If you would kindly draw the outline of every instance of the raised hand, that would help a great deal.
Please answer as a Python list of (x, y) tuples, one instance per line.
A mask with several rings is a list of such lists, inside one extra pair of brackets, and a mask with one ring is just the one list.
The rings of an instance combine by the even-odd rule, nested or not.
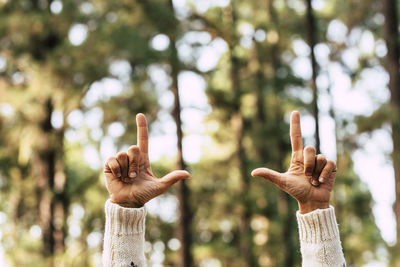
[(147, 202), (153, 198), (163, 193), (176, 182), (182, 179), (187, 179), (190, 175), (187, 171), (181, 170), (174, 171), (161, 178), (156, 178), (152, 172), (148, 154), (148, 131), (146, 117), (142, 114), (136, 115), (138, 145), (133, 145), (128, 149), (128, 153), (122, 152), (118, 153), (116, 157), (112, 157), (108, 159), (105, 165), (104, 172), (106, 180), (106, 185), (111, 198), (111, 202), (118, 204), (125, 207), (137, 208), (141, 207)]
[(336, 164), (332, 161), (328, 160), (322, 155), (317, 155), (314, 147), (308, 146), (303, 149), (300, 121), (300, 116), (299, 112), (295, 111), (291, 113), (290, 130), (290, 134), (292, 149), (292, 154), (290, 166), (287, 172), (281, 173), (265, 168), (259, 168), (252, 171), (252, 176), (260, 176), (270, 181), (292, 196), (298, 201), (300, 213), (306, 213), (319, 208), (329, 208), (330, 193), (332, 189), (336, 175)]

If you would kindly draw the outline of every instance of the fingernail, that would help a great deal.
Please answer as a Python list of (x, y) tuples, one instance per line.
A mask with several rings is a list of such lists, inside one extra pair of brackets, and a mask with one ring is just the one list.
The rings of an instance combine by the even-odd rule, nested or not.
[(120, 178), (121, 177), (121, 173), (117, 173), (117, 177)]
[(135, 178), (137, 176), (136, 172), (130, 172), (129, 175), (130, 178)]
[(320, 183), (322, 183), (326, 180), (322, 177), (320, 177), (319, 180)]
[(312, 180), (311, 182), (313, 186), (318, 186), (319, 184), (316, 180)]

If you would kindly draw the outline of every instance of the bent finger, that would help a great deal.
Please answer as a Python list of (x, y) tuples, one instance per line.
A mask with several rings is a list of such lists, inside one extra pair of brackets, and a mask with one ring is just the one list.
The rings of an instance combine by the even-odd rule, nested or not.
[(128, 176), (132, 179), (137, 177), (139, 173), (139, 164), (140, 150), (138, 146), (136, 145), (132, 145), (128, 150), (129, 165)]
[(326, 181), (330, 178), (331, 178), (332, 173), (336, 172), (336, 165), (334, 161), (328, 160), (319, 177), (319, 181), (322, 183)]
[(316, 152), (315, 148), (311, 146), (308, 146), (304, 148), (304, 167), (305, 175), (310, 176), (313, 174), (316, 162)]
[(322, 171), (326, 165), (327, 164), (327, 160), (325, 156), (321, 154), (318, 154), (316, 157), (315, 161), (316, 163), (314, 171), (313, 176), (314, 179), (318, 179)]
[(121, 152), (117, 154), (117, 160), (120, 166), (121, 174), (121, 180), (122, 178), (125, 182), (126, 177), (127, 179), (128, 174), (128, 170), (129, 164), (128, 156), (125, 152)]
[(320, 154), (315, 157), (315, 165), (313, 173), (312, 172), (311, 183), (312, 185), (318, 187), (320, 184), (319, 177), (322, 170), (325, 167), (326, 163), (326, 158), (322, 155)]
[(120, 178), (121, 176), (121, 171), (119, 163), (115, 157), (111, 157), (107, 160), (106, 165), (106, 169), (108, 168), (111, 172), (113, 174), (114, 178)]

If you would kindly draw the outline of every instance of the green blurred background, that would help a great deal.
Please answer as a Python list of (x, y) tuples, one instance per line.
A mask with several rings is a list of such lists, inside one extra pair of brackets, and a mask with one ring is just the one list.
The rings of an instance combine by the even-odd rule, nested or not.
[(290, 152), (288, 116), (293, 109), (301, 111), (305, 145), (312, 145), (338, 163), (337, 180), (332, 197), (338, 220), (347, 266), (400, 266), (400, 100), (398, 10), (395, 0), (132, 0), (0, 0), (0, 266), (100, 266), (104, 221), (104, 203), (108, 196), (102, 176), (102, 166), (106, 159), (136, 143), (135, 115), (139, 112), (145, 113), (150, 123), (150, 155), (155, 175), (161, 176), (176, 168), (185, 168), (193, 174), (189, 182), (176, 185), (164, 195), (147, 204), (146, 255), (150, 266), (301, 266), (296, 215), (297, 202), (262, 179), (250, 178), (250, 170), (264, 165), (282, 172), (288, 167)]

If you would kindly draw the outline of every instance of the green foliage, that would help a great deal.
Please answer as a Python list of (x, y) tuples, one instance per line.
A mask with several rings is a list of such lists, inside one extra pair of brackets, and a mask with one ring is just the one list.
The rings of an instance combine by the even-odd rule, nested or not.
[[(187, 5), (188, 15), (179, 17), (171, 12), (170, 1), (124, 1), (58, 1), (63, 5), (60, 13), (53, 13), (50, 8), (56, 1), (0, 0), (0, 59), (6, 59), (6, 68), (0, 70), (0, 108), (12, 106), (12, 115), (0, 115), (0, 209), (7, 220), (1, 224), (1, 245), (6, 252), (6, 259), (14, 266), (98, 266), (104, 225), (104, 203), (107, 198), (100, 165), (89, 166), (83, 154), (88, 147), (100, 152), (106, 140), (111, 139), (117, 150), (124, 149), (136, 141), (135, 113), (144, 112), (151, 124), (163, 111), (158, 99), (161, 95), (149, 72), (151, 66), (162, 66), (170, 80), (173, 56), (180, 69), (198, 72), (207, 83), (206, 94), (211, 111), (203, 121), (212, 142), (204, 150), (200, 161), (189, 166), (193, 176), (188, 184), (192, 193), (189, 200), (194, 213), (192, 229), (194, 244), (192, 250), (196, 266), (215, 258), (222, 266), (244, 266), (240, 248), (241, 239), (251, 243), (251, 257), (257, 266), (299, 266), (301, 262), (295, 213), (297, 209), (295, 201), (264, 180), (250, 178), (249, 172), (256, 167), (265, 166), (284, 172), (290, 159), (289, 129), (286, 118), (289, 111), (299, 109), (310, 115), (313, 107), (304, 95), (308, 94), (307, 80), (294, 73), (292, 65), (296, 57), (293, 46), (293, 39), (306, 39), (305, 12), (300, 1), (232, 1), (226, 6), (213, 6), (203, 13), (197, 10), (194, 3)], [(375, 224), (372, 212), (373, 201), (370, 193), (354, 172), (351, 152), (357, 147), (354, 134), (346, 131), (347, 124), (356, 123), (360, 133), (381, 127), (392, 114), (384, 104), (372, 116), (351, 118), (344, 116), (335, 119), (340, 137), (337, 142), (339, 168), (333, 199), (340, 227), (341, 237), (348, 266), (359, 266), (378, 258), (378, 252), (387, 248)], [(362, 55), (355, 69), (350, 69), (342, 59), (348, 44), (334, 42), (326, 39), (328, 24), (338, 18), (350, 29), (358, 28), (370, 30), (379, 39), (381, 35), (380, 25), (373, 19), (378, 11), (378, 1), (326, 1), (323, 9), (316, 12), (318, 42), (329, 47), (329, 58), (347, 70), (354, 84), (358, 81), (363, 70), (381, 62), (377, 55)], [(178, 44), (188, 32), (207, 33), (211, 42), (221, 38), (227, 46), (216, 67), (204, 73), (197, 69), (198, 54), (183, 60), (177, 45), (178, 57), (172, 44), (162, 51), (155, 50), (150, 44), (153, 37), (161, 33)], [(40, 202), (44, 194), (50, 194), (52, 203), (62, 203), (64, 214), (60, 223), (64, 247), (50, 255), (42, 255), (44, 242), (38, 235)], [(155, 247), (164, 246), (165, 266), (178, 265), (180, 256), (175, 247), (168, 245), (177, 235), (177, 221), (166, 220), (160, 216), (148, 214), (146, 235), (148, 259)], [(39, 164), (47, 163), (55, 169), (54, 182), (61, 181), (61, 189), (50, 185), (44, 193), (40, 191), (36, 171)], [(153, 165), (154, 174), (160, 177), (174, 168), (174, 159), (164, 157)], [(87, 36), (81, 44), (73, 45), (69, 37), (70, 29), (79, 24), (87, 30)], [(265, 34), (265, 39), (256, 40), (254, 36), (245, 41), (240, 29), (244, 25)], [(52, 123), (48, 131), (43, 131), (44, 124), (59, 111), (63, 122), (58, 128)], [(111, 71), (113, 64), (120, 62), (128, 69), (126, 77), (121, 77)], [(55, 149), (54, 163), (38, 160), (46, 149)], [(242, 215), (248, 212), (250, 228), (244, 237), (241, 231)], [(121, 124), (124, 132), (116, 138), (111, 138), (110, 131), (115, 122)], [(113, 87), (102, 89), (107, 80), (117, 83), (120, 89), (116, 94)], [(85, 122), (77, 125), (70, 118), (79, 113)], [(176, 189), (161, 197), (160, 201), (173, 199)], [(200, 49), (209, 45), (194, 41), (191, 48)], [(90, 114), (99, 115), (98, 123), (92, 123)], [(242, 191), (244, 181), (248, 181), (246, 192)]]

